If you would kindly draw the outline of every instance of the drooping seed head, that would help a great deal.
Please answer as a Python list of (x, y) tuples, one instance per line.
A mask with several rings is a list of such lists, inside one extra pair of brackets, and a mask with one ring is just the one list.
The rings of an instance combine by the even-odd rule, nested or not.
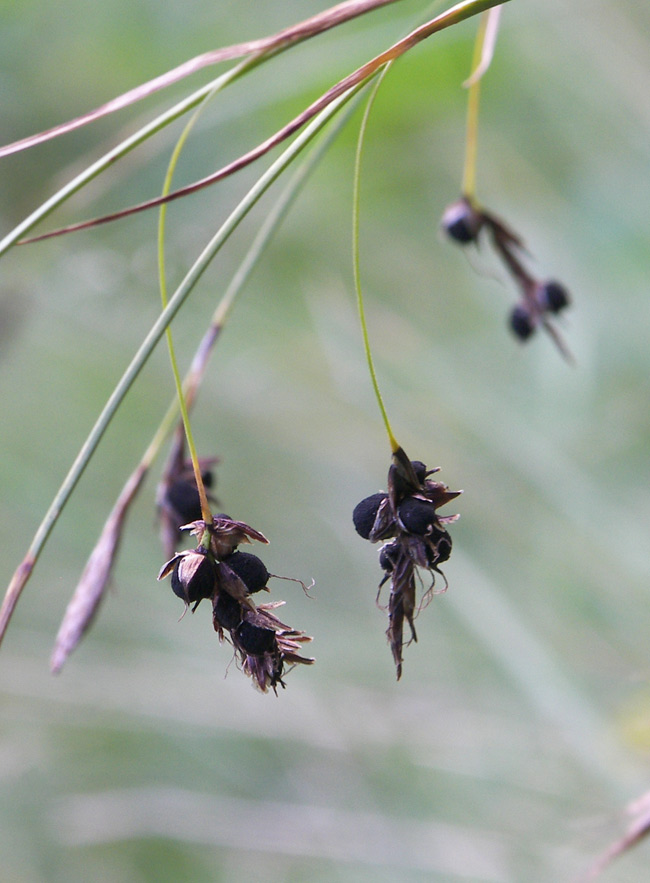
[(168, 489), (165, 496), (165, 503), (172, 508), (174, 512), (178, 517), (179, 525), (200, 519), (202, 516), (201, 504), (199, 494), (195, 482), (187, 479), (179, 479), (172, 484)]

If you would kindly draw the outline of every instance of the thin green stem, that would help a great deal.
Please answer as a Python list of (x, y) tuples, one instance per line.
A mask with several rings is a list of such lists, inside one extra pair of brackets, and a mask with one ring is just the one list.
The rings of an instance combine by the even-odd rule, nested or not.
[[(193, 469), (201, 507), (202, 517), (206, 524), (212, 524), (212, 515), (202, 475), (179, 370), (170, 325), (165, 329), (171, 366), (176, 388), (178, 402)], [(185, 126), (173, 150), (165, 177), (162, 194), (167, 195), (171, 188), (172, 179), (181, 153), (190, 133), (206, 104), (217, 91), (216, 87), (205, 98)], [(165, 232), (167, 209), (167, 203), (160, 205), (158, 228), (158, 271), (162, 308), (165, 309), (168, 303), (165, 263)]]
[[(298, 169), (277, 201), (266, 216), (263, 223), (215, 309), (208, 329), (200, 342), (189, 370), (183, 381), (183, 397), (189, 412), (195, 399), (208, 359), (233, 307), (245, 284), (271, 239), (279, 227), (300, 190), (313, 170), (325, 154), (355, 108), (351, 108), (343, 114), (331, 131)], [(179, 412), (179, 398), (175, 397), (171, 402), (165, 415), (138, 465), (138, 469), (148, 469), (155, 459), (177, 420)]]
[[(469, 87), (466, 128), (466, 144), (462, 185), (462, 194), (472, 205), (476, 199), (476, 178), (477, 156), (478, 124), (480, 97), (480, 77), (473, 78)], [(481, 60), (490, 11), (481, 14), (474, 49), (472, 63), (472, 72), (476, 71)]]
[[(197, 349), (191, 366), (183, 382), (183, 391), (188, 410), (192, 407), (209, 355), (226, 323), (232, 309), (245, 284), (271, 239), (280, 225), (301, 188), (315, 167), (320, 161), (354, 109), (349, 109), (341, 118), (304, 163), (299, 167), (280, 197), (265, 217), (264, 221), (214, 311), (209, 327)], [(176, 421), (179, 411), (179, 400), (175, 397), (141, 461), (147, 466), (152, 463)]]
[(41, 522), (23, 560), (12, 577), (0, 610), (0, 643), (4, 636), (13, 611), (53, 528), (117, 410), (170, 323), (220, 249), (248, 213), (271, 185), (339, 110), (365, 85), (364, 81), (348, 91), (325, 109), (292, 143), (258, 180), (225, 221), (201, 253), (170, 299), (168, 304), (150, 330), (105, 405)]
[(360, 192), (361, 162), (366, 130), (369, 117), (377, 92), (390, 66), (388, 63), (383, 69), (371, 92), (363, 115), (358, 138), (355, 158), (353, 192), (353, 212), (352, 235), (353, 270), (359, 315), (366, 359), (375, 395), (393, 453), (397, 451), (400, 447), (393, 434), (379, 386), (370, 345), (360, 274), (359, 222), (360, 208)]

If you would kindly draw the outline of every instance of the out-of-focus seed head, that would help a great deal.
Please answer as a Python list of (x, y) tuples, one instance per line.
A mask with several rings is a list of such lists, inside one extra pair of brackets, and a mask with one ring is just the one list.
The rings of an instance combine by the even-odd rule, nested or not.
[(192, 480), (186, 479), (179, 479), (168, 488), (165, 498), (165, 502), (169, 505), (177, 517), (179, 527), (182, 524), (200, 519), (202, 516), (201, 504), (199, 494), (196, 485)]
[[(170, 462), (158, 486), (157, 495), (158, 516), (161, 523), (161, 536), (166, 554), (171, 557), (179, 541), (181, 526), (189, 522), (193, 522), (202, 518), (202, 512), (192, 464), (182, 459), (182, 449)], [(206, 489), (211, 488), (215, 482), (212, 466), (219, 460), (213, 457), (200, 459), (201, 476)], [(208, 500), (212, 503), (216, 503), (216, 499), (208, 493)]]
[(552, 280), (540, 284), (537, 289), (536, 294), (536, 299), (541, 310), (553, 313), (557, 313), (568, 307), (570, 300), (567, 290), (561, 283)]
[(511, 312), (509, 319), (509, 324), (512, 331), (519, 340), (524, 341), (528, 339), (533, 333), (535, 329), (535, 324), (528, 308), (525, 304), (517, 304)]
[(356, 505), (353, 511), (353, 521), (355, 529), (360, 536), (365, 539), (369, 539), (375, 523), (380, 506), (386, 500), (388, 495), (383, 492), (378, 492), (364, 499)]
[(222, 563), (228, 566), (242, 581), (250, 594), (264, 590), (270, 577), (269, 573), (261, 559), (254, 554), (238, 551), (222, 559)]
[(443, 213), (441, 224), (448, 236), (461, 245), (466, 245), (476, 241), (484, 222), (484, 218), (481, 212), (474, 208), (467, 199), (463, 198), (448, 206)]

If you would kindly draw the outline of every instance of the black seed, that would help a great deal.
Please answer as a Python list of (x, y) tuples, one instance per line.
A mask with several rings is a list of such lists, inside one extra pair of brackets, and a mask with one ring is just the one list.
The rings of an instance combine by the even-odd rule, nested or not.
[(216, 598), (213, 609), (213, 616), (215, 624), (215, 628), (219, 626), (228, 630), (236, 629), (242, 620), (242, 611), (239, 602), (234, 599), (228, 592), (222, 591)]
[(431, 532), (437, 520), (434, 504), (423, 500), (412, 497), (408, 497), (398, 506), (398, 517), (404, 528), (409, 533), (421, 536)]
[(463, 245), (476, 241), (483, 224), (483, 218), (481, 214), (471, 207), (466, 200), (461, 199), (447, 207), (442, 218), (442, 226), (446, 233), (457, 242)]
[(194, 552), (180, 558), (175, 565), (171, 578), (171, 586), (174, 593), (187, 603), (191, 604), (212, 596), (215, 589), (215, 570), (213, 562), (209, 557), (198, 552)]
[(563, 285), (554, 281), (550, 281), (540, 285), (537, 292), (537, 297), (539, 305), (542, 310), (546, 310), (552, 313), (557, 313), (569, 305), (570, 300), (568, 293)]
[(355, 506), (353, 513), (353, 520), (354, 526), (358, 534), (365, 539), (369, 539), (380, 505), (387, 497), (387, 493), (379, 492), (364, 499)]
[(242, 581), (250, 594), (263, 590), (266, 586), (270, 576), (268, 571), (260, 558), (250, 553), (237, 551), (221, 559)]
[(268, 629), (243, 621), (239, 625), (236, 629), (235, 635), (238, 642), (241, 647), (246, 653), (257, 656), (268, 652), (272, 652), (276, 645), (275, 632), (273, 629)]
[(535, 326), (530, 315), (528, 308), (522, 304), (518, 304), (513, 309), (510, 315), (509, 321), (510, 327), (513, 332), (519, 339), (523, 341), (529, 338), (535, 330)]

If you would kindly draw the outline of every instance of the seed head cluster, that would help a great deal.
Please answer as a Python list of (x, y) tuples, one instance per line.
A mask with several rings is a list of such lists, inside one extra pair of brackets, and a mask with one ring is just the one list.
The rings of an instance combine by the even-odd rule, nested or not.
[(286, 665), (313, 663), (314, 659), (298, 655), (302, 644), (311, 641), (310, 637), (280, 621), (272, 611), (285, 602), (255, 605), (252, 596), (261, 591), (268, 591), (267, 584), (271, 576), (261, 559), (255, 555), (238, 549), (239, 545), (256, 541), (266, 544), (269, 540), (253, 528), (224, 514), (218, 514), (209, 524), (199, 518), (181, 527), (197, 537), (198, 547), (176, 553), (161, 569), (158, 580), (170, 575), (172, 591), (194, 612), (202, 600), (211, 600), (214, 627), (221, 641), (227, 640), (232, 644), (243, 670), (263, 692), (286, 686), (282, 678)]
[[(390, 580), (390, 593), (387, 607), (389, 620), (387, 634), (399, 680), (402, 672), (404, 637), (404, 620), (408, 623), (410, 634), (408, 642), (417, 641), (414, 620), (419, 610), (433, 594), (436, 574), (440, 574), (445, 581), (444, 591), (448, 584), (439, 566), (451, 557), (452, 541), (446, 527), (458, 519), (459, 515), (439, 516), (437, 510), (458, 496), (461, 492), (452, 492), (443, 483), (431, 480), (429, 476), (439, 471), (438, 467), (430, 470), (420, 461), (410, 461), (401, 447), (397, 449), (388, 473), (388, 490), (376, 493), (362, 500), (353, 510), (353, 523), (358, 534), (371, 542), (386, 541), (379, 551), (379, 563), (384, 573), (380, 583), (378, 597), (384, 584)], [(417, 587), (424, 584), (420, 571), (426, 571), (428, 583), (421, 599), (417, 601)]]
[(470, 199), (463, 197), (450, 205), (443, 214), (442, 227), (450, 238), (460, 245), (479, 244), (482, 232), (486, 233), (495, 251), (502, 261), (519, 290), (519, 299), (510, 312), (508, 322), (511, 332), (522, 342), (527, 341), (541, 325), (551, 337), (564, 357), (569, 357), (568, 351), (556, 328), (550, 319), (563, 311), (570, 303), (569, 295), (565, 287), (558, 281), (536, 279), (524, 267), (521, 257), (524, 247), (523, 240), (494, 215), (480, 208)]

